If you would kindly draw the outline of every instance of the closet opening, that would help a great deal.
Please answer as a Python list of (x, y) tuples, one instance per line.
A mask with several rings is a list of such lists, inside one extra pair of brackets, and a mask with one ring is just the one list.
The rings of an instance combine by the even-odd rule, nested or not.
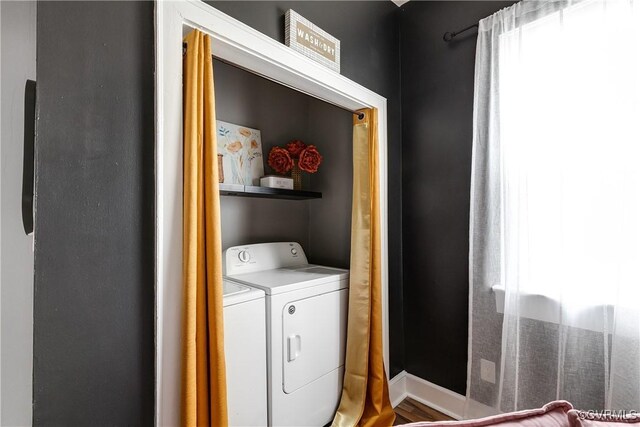
[[(214, 58), (214, 74), (217, 128), (225, 127), (227, 123), (259, 131), (261, 153), (252, 153), (253, 161), (262, 162), (264, 175), (279, 175), (268, 163), (269, 153), (273, 147), (285, 147), (292, 139), (316, 146), (323, 158), (316, 174), (302, 172), (302, 191), (321, 193), (321, 198), (302, 200), (242, 197), (221, 193), (222, 247), (271, 242), (288, 241), (301, 243), (311, 263), (349, 269), (352, 189), (352, 151), (353, 113), (218, 59)], [(234, 182), (230, 159), (223, 163), (224, 186)], [(218, 154), (231, 155), (224, 147), (235, 141), (218, 134)], [(259, 180), (251, 185), (260, 185)]]
[[(226, 66), (234, 73), (246, 70), (280, 89), (295, 88), (294, 95), (310, 98), (302, 102), (307, 113), (301, 123), (283, 114), (277, 120), (288, 121), (294, 127), (304, 125), (304, 135), (300, 139), (327, 135), (327, 139), (316, 143), (324, 161), (316, 174), (307, 177), (303, 185), (315, 192), (322, 192), (322, 198), (303, 200), (253, 199), (222, 195), (221, 200), (221, 219), (223, 246), (228, 247), (234, 236), (254, 236), (254, 240), (273, 240), (275, 234), (267, 235), (265, 229), (283, 229), (292, 213), (284, 219), (278, 214), (291, 206), (303, 212), (302, 221), (310, 224), (306, 237), (310, 261), (321, 265), (348, 266), (350, 250), (350, 217), (351, 207), (353, 111), (375, 107), (378, 113), (377, 137), (378, 141), (380, 236), (382, 323), (383, 356), (388, 365), (388, 286), (387, 131), (387, 108), (386, 99), (342, 75), (318, 64), (274, 40), (204, 3), (198, 2), (160, 2), (156, 6), (156, 315), (156, 423), (161, 424), (177, 424), (179, 419), (180, 381), (182, 297), (183, 205), (183, 85), (183, 65), (182, 56), (183, 30), (199, 29), (210, 37), (212, 53), (216, 60), (214, 67), (217, 113), (217, 119), (261, 129), (262, 156), (268, 155), (268, 147), (288, 142), (266, 131), (274, 128), (270, 123), (245, 123), (231, 115), (236, 108), (245, 114), (266, 115), (258, 109), (278, 109), (278, 103), (270, 99), (258, 99), (249, 95), (250, 102), (225, 106), (226, 100), (247, 95), (239, 90), (223, 97), (225, 89), (220, 71)], [(331, 210), (333, 206), (344, 206), (339, 219), (332, 219), (324, 210)], [(272, 218), (264, 228), (256, 228), (257, 216)], [(326, 221), (323, 225), (315, 221), (320, 217)], [(252, 221), (238, 221), (239, 215)], [(242, 226), (249, 230), (236, 230)]]

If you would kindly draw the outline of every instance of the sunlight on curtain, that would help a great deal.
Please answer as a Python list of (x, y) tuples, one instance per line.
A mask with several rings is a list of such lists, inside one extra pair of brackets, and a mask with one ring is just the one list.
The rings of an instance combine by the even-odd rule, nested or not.
[(364, 116), (354, 116), (353, 131), (353, 192), (348, 327), (343, 388), (340, 404), (332, 424), (335, 427), (380, 427), (393, 425), (395, 414), (390, 402), (388, 386), (383, 357), (380, 224), (379, 199), (379, 168), (378, 113), (377, 109), (364, 109), (359, 111)]
[[(539, 406), (553, 399), (567, 399), (580, 409), (640, 409), (640, 1), (585, 0), (578, 2), (522, 2), (481, 21), (476, 62), (470, 252), (470, 351), (467, 412), (472, 415), (474, 403), (505, 411)], [(480, 377), (480, 359), (496, 363), (496, 385)], [(504, 317), (498, 314), (492, 286), (504, 289)], [(538, 304), (539, 311), (553, 311), (544, 318), (530, 318), (530, 306)]]
[[(506, 206), (510, 214), (506, 218), (507, 253), (518, 252), (528, 273), (519, 278), (519, 288), (557, 298), (571, 297), (571, 305), (576, 307), (615, 302), (618, 297), (602, 284), (636, 282), (640, 237), (640, 213), (638, 204), (640, 193), (640, 126), (638, 112), (640, 100), (640, 70), (637, 65), (640, 32), (632, 28), (640, 24), (638, 8), (631, 8), (629, 2), (586, 1), (502, 35), (499, 49), (507, 54), (500, 57), (500, 108)], [(640, 286), (632, 286), (626, 292), (628, 297), (639, 297)], [(527, 231), (526, 235), (518, 236), (518, 228)]]

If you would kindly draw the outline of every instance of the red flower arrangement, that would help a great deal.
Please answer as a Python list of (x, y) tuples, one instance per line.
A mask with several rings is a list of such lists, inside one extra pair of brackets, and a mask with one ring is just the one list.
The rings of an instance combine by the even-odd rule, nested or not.
[(300, 152), (299, 158), (298, 165), (300, 169), (309, 173), (316, 173), (319, 167), (322, 162), (322, 157), (314, 145), (309, 145)]
[(299, 140), (293, 140), (288, 143), (287, 142), (286, 148), (290, 155), (293, 159), (298, 159), (302, 151), (306, 148), (306, 144), (303, 142)]
[(294, 161), (297, 160), (297, 166), (302, 170), (309, 173), (316, 173), (323, 159), (315, 145), (307, 145), (303, 142), (299, 140), (293, 140), (286, 144), (285, 148), (277, 146), (273, 147), (269, 153), (268, 162), (269, 166), (275, 170), (279, 174), (283, 175), (290, 171), (294, 166)]
[(292, 169), (293, 165), (293, 161), (289, 154), (288, 150), (276, 146), (271, 149), (268, 158), (268, 162), (269, 166), (275, 170), (279, 174), (284, 175)]

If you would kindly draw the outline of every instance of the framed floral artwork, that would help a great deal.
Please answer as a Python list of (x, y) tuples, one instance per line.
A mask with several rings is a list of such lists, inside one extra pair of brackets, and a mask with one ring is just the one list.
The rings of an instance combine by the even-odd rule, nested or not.
[(259, 185), (260, 178), (264, 175), (264, 169), (262, 153), (261, 134), (259, 130), (222, 121), (216, 120), (217, 136), (218, 154), (222, 156), (222, 170), (220, 174), (223, 178), (222, 182), (229, 184), (254, 185)]

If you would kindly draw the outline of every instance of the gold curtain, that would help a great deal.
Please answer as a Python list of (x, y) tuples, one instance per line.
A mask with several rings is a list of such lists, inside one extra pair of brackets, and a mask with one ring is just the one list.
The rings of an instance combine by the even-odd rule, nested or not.
[(358, 426), (391, 426), (396, 418), (389, 399), (387, 381), (383, 360), (382, 325), (380, 224), (379, 199), (378, 131), (377, 109), (364, 109), (364, 119), (354, 116), (353, 139), (353, 192), (349, 305), (347, 341), (344, 382), (341, 401), (333, 423), (335, 427)]
[(182, 392), (182, 411), (181, 422), (183, 426), (227, 426), (226, 372), (225, 367), (223, 329), (222, 257), (216, 138), (215, 129), (215, 104), (210, 37), (195, 29), (184, 38), (187, 46), (183, 62), (184, 172), (183, 181), (183, 274), (184, 302)]

